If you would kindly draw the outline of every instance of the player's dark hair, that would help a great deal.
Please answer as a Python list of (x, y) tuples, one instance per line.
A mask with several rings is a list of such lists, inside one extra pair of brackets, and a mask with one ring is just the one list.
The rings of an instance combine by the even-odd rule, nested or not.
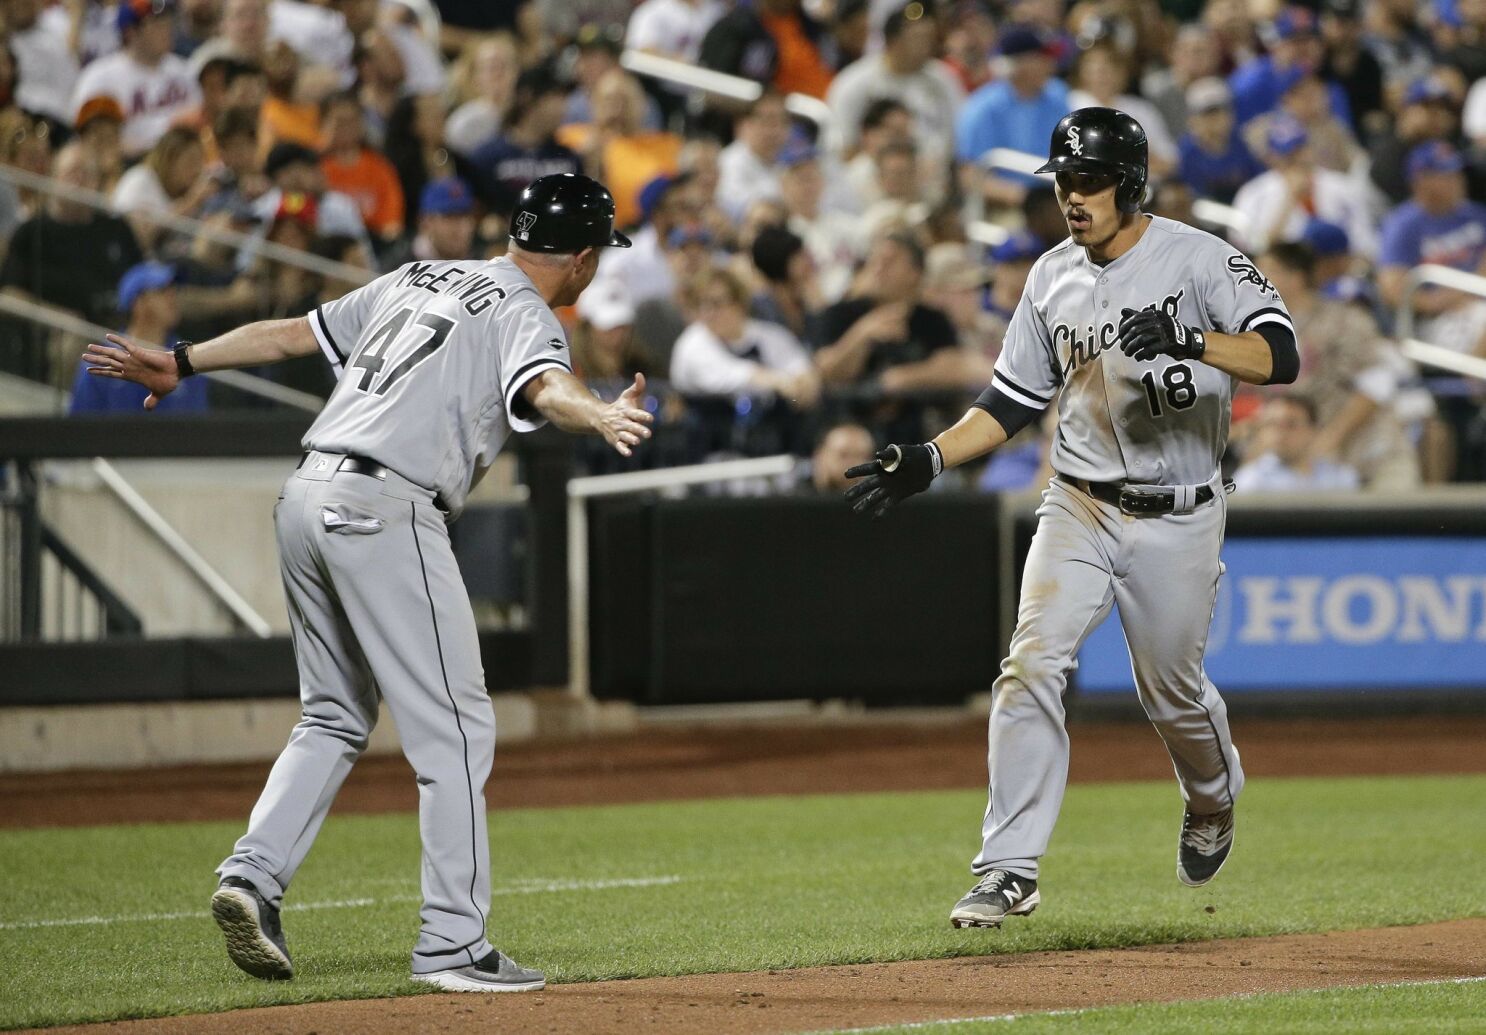
[(761, 228), (755, 236), (750, 251), (754, 265), (765, 279), (773, 283), (786, 283), (789, 278), (789, 266), (795, 255), (804, 249), (804, 242), (800, 237), (782, 225), (769, 224)]
[(1287, 269), (1303, 274), (1308, 280), (1314, 273), (1316, 260), (1314, 251), (1307, 245), (1299, 242), (1280, 242), (1271, 246), (1265, 254), (1265, 260), (1277, 262)]
[(865, 131), (880, 128), (890, 116), (897, 112), (908, 113), (908, 108), (900, 101), (890, 98), (880, 98), (871, 102), (866, 108), (861, 120), (861, 130)]

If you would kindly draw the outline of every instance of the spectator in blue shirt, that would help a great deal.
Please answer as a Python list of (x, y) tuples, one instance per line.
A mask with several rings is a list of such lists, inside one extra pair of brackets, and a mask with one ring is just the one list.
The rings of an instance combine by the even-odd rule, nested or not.
[[(1391, 307), (1400, 303), (1409, 269), (1425, 262), (1478, 273), (1486, 268), (1486, 207), (1467, 200), (1463, 158), (1458, 151), (1445, 142), (1435, 141), (1416, 147), (1406, 163), (1412, 198), (1389, 214), (1383, 225), (1378, 280), (1384, 299)], [(1424, 333), (1427, 339), (1445, 346), (1468, 351), (1476, 345), (1474, 336), (1461, 341), (1461, 333), (1469, 328), (1450, 325), (1448, 333), (1429, 334), (1428, 325), (1440, 325), (1443, 316), (1479, 310), (1486, 304), (1471, 296), (1436, 288), (1424, 288), (1415, 297), (1416, 310), (1428, 319)], [(1486, 330), (1486, 322), (1475, 330)]]
[[(154, 343), (170, 348), (178, 344), (174, 331), (180, 316), (175, 287), (178, 277), (176, 267), (156, 262), (145, 262), (130, 268), (121, 279), (118, 289), (118, 305), (128, 315), (124, 334), (133, 341)], [(87, 372), (104, 369), (81, 364), (74, 381), (69, 414), (120, 414), (141, 412), (149, 390), (132, 382)], [(207, 410), (207, 385), (202, 377), (183, 380), (177, 389), (160, 399), (154, 413), (201, 413)]]
[[(1229, 81), (1233, 92), (1235, 115), (1240, 126), (1257, 116), (1273, 110), (1278, 106), (1283, 94), (1283, 76), (1288, 70), (1299, 67), (1309, 70), (1320, 70), (1325, 56), (1318, 30), (1316, 15), (1305, 7), (1288, 7), (1281, 10), (1274, 20), (1265, 27), (1261, 34), (1269, 52), (1251, 60), (1235, 71)], [(1345, 91), (1334, 81), (1326, 81), (1332, 112), (1343, 122), (1350, 124), (1350, 107)]]
[(982, 179), (977, 163), (993, 148), (1008, 148), (1041, 157), (1046, 154), (1049, 138), (1059, 119), (1069, 111), (1067, 84), (1053, 76), (1055, 65), (1050, 48), (1039, 31), (1025, 27), (1011, 27), (1004, 32), (997, 52), (1011, 64), (1008, 76), (977, 89), (962, 106), (956, 124), (957, 156), (972, 182), (980, 182), (986, 201), (999, 206), (1019, 206), (1029, 187), (1038, 181), (1031, 175), (1002, 170), (992, 171)]
[(1313, 278), (1321, 297), (1335, 301), (1357, 303), (1370, 310), (1376, 311), (1378, 307), (1376, 291), (1371, 281), (1352, 273), (1353, 260), (1349, 236), (1343, 226), (1326, 220), (1312, 218), (1307, 223), (1300, 242), (1309, 247), (1314, 258)]
[(1229, 204), (1242, 185), (1265, 171), (1264, 167), (1254, 156), (1242, 139), (1235, 122), (1230, 89), (1221, 79), (1210, 77), (1195, 82), (1187, 89), (1186, 98), (1189, 116), (1189, 131), (1179, 139), (1179, 176), (1197, 196)]

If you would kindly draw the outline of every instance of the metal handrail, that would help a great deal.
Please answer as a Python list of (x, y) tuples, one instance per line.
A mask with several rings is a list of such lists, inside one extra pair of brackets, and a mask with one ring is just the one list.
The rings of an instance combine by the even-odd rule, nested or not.
[[(64, 310), (31, 301), (0, 291), (0, 311), (67, 333), (102, 343), (106, 335), (115, 332), (111, 329), (76, 316)], [(204, 371), (200, 376), (255, 396), (300, 410), (318, 413), (325, 401), (312, 394), (287, 387), (238, 371)], [(159, 343), (137, 341), (143, 347), (164, 348)]]
[(581, 699), (591, 698), (589, 619), (589, 573), (587, 501), (594, 498), (701, 484), (723, 480), (775, 477), (793, 472), (798, 462), (794, 456), (786, 454), (768, 457), (724, 461), (678, 467), (574, 478), (567, 481), (567, 563), (569, 598), (569, 695)]
[[(620, 56), (620, 65), (631, 73), (744, 103), (751, 103), (763, 95), (764, 87), (757, 81), (705, 68), (640, 50), (627, 49)], [(832, 112), (823, 100), (805, 94), (792, 93), (785, 97), (785, 106), (790, 113), (809, 120), (824, 130), (832, 120)]]
[[(284, 264), (358, 284), (368, 283), (376, 274), (367, 270), (280, 245), (258, 236), (241, 233), (160, 209), (148, 209), (141, 212), (153, 222), (191, 237), (199, 237), (242, 250), (253, 251)], [(116, 207), (107, 195), (0, 163), (0, 178), (20, 187), (80, 204), (101, 212), (117, 214)]]
[(92, 460), (93, 469), (107, 489), (176, 557), (241, 624), (259, 638), (268, 638), (273, 633), (270, 624), (185, 539), (118, 471), (109, 461), (100, 457)]
[(1407, 272), (1402, 297), (1396, 309), (1396, 331), (1404, 354), (1416, 362), (1478, 379), (1486, 379), (1486, 359), (1457, 352), (1421, 341), (1415, 335), (1417, 316), (1415, 308), (1417, 293), (1427, 285), (1444, 287), (1486, 299), (1486, 277), (1442, 265), (1425, 263), (1412, 268)]

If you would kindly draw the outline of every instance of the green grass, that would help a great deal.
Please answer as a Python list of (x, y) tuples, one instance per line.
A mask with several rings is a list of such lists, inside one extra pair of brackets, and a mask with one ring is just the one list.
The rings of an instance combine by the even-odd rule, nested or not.
[[(520, 890), (519, 881), (678, 877), (677, 883), (644, 887), (497, 894), (490, 931), (497, 946), (560, 982), (1144, 943), (1414, 923), (1485, 914), (1486, 777), (1256, 781), (1241, 804), (1237, 850), (1219, 881), (1200, 891), (1183, 888), (1174, 876), (1174, 843), (1181, 805), (1173, 783), (1072, 787), (1043, 872), (1044, 904), (1035, 916), (996, 933), (950, 929), (946, 912), (966, 887), (984, 799), (978, 792), (746, 799), (496, 813), (490, 823), (497, 890)], [(350, 899), (374, 900), (357, 906), (286, 910), (285, 924), (301, 975), (291, 984), (258, 983), (230, 968), (205, 909), (216, 865), (240, 832), (241, 822), (0, 832), (0, 1027), (183, 1013), (315, 1000), (413, 993), (406, 974), (417, 925), (418, 839), (413, 815), (332, 818), (295, 883), (290, 906)], [(35, 921), (180, 912), (189, 917), (38, 927), (14, 926)]]
[(1435, 983), (1318, 990), (1237, 997), (1205, 1001), (1111, 1007), (1060, 1013), (1029, 1014), (1005, 1019), (959, 1021), (870, 1029), (873, 1035), (1116, 1035), (1156, 1035), (1161, 1032), (1188, 1035), (1252, 1035), (1255, 1031), (1291, 1035), (1403, 1035), (1467, 1035), (1486, 1032), (1486, 981), (1467, 983)]

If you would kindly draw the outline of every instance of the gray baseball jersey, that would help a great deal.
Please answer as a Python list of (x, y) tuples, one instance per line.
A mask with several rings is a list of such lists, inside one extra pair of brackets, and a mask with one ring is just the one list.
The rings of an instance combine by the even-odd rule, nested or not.
[(1294, 329), (1278, 292), (1245, 256), (1215, 236), (1169, 219), (1151, 216), (1151, 224), (1134, 248), (1102, 267), (1090, 261), (1085, 250), (1070, 239), (1046, 252), (1032, 268), (995, 367), (993, 389), (1013, 403), (1040, 412), (1058, 395), (1058, 428), (1051, 454), (1052, 469), (1071, 477), (1102, 482), (1128, 481), (1162, 485), (1201, 485), (1214, 479), (1227, 438), (1233, 378), (1208, 364), (1159, 357), (1154, 361), (1135, 361), (1116, 348), (1122, 309), (1162, 308), (1182, 324), (1229, 334), (1243, 333), (1271, 321)]
[(1070, 240), (1050, 250), (1035, 264), (1005, 338), (990, 390), (978, 405), (1007, 419), (1036, 416), (1058, 395), (1058, 427), (1050, 458), (1056, 472), (1076, 480), (1210, 487), (1216, 491), (1199, 505), (1195, 490), (1174, 513), (1135, 517), (1056, 478), (1043, 495), (1038, 527), (1026, 561), (1016, 630), (996, 684), (989, 731), (990, 795), (972, 871), (981, 876), (999, 868), (1035, 881), (1061, 804), (1068, 766), (1069, 739), (1063, 725), (1063, 697), (1082, 642), (1117, 606), (1124, 627), (1138, 698), (1166, 744), (1187, 808), (1200, 816), (1231, 810), (1245, 782), (1220, 695), (1205, 673), (1203, 658), (1219, 576), (1227, 499), (1216, 481), (1229, 423), (1233, 378), (1209, 364), (1163, 356), (1142, 363), (1116, 348), (1122, 310), (1160, 306), (1181, 324), (1232, 335), (1290, 319), (1279, 294), (1246, 257), (1211, 234), (1156, 216), (1133, 248), (1102, 267)]
[(572, 370), (565, 331), (528, 277), (503, 257), (492, 261), (434, 261), (409, 263), (310, 313), (309, 322), (341, 381), (302, 442), (306, 449), (368, 457), (435, 492), (452, 517), (458, 515), (470, 490), (499, 453), (511, 431), (532, 431), (543, 422), (523, 402), (519, 391), (534, 377), (550, 369)]

